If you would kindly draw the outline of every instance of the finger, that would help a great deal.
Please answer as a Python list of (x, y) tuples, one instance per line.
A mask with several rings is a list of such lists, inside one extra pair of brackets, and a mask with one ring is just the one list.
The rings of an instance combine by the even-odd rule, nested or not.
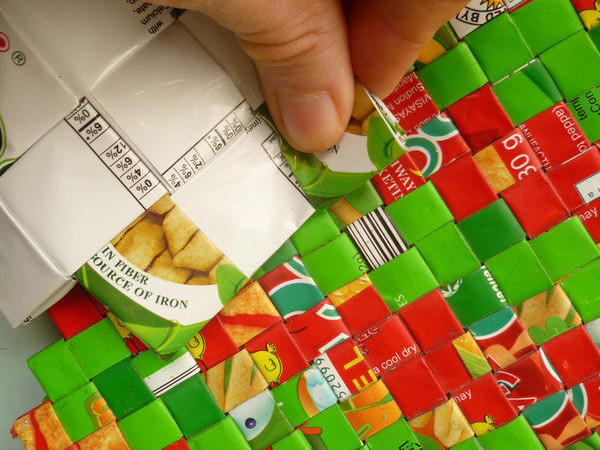
[(172, 0), (166, 2), (174, 6), (197, 9), (205, 13), (236, 34), (242, 47), (255, 62), (266, 100), (274, 120), (284, 136), (295, 148), (309, 152), (325, 150), (338, 141), (348, 123), (353, 101), (353, 76), (348, 47), (344, 12), (339, 0)]
[(383, 98), (390, 94), (401, 79), (417, 58), (422, 48), (431, 40), (437, 29), (460, 11), (468, 0), (355, 0), (348, 6), (349, 45), (355, 74), (368, 87)]

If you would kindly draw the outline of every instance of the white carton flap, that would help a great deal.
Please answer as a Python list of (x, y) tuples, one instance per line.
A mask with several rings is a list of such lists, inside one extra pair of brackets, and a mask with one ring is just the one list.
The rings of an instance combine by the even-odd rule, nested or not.
[(230, 78), (205, 51), (187, 30), (180, 23), (175, 23), (128, 59), (93, 89), (92, 94), (125, 133), (160, 173), (164, 173), (199, 141), (205, 134), (243, 102), (243, 98)]
[(0, 282), (2, 297), (0, 304), (0, 309), (12, 326), (17, 326), (22, 322), (47, 299), (55, 298), (55, 292), (60, 291), (63, 286), (70, 283), (70, 279), (61, 274), (48, 259), (37, 248), (0, 202), (0, 268)]
[(314, 211), (298, 188), (277, 167), (265, 149), (272, 144), (273, 133), (265, 122), (256, 117), (251, 130), (233, 146), (206, 166), (200, 176), (196, 177), (173, 194), (172, 198), (188, 216), (235, 265), (247, 275), (254, 273)]
[(77, 105), (78, 99), (70, 92), (9, 22), (0, 10), (0, 168), (11, 160), (20, 156), (37, 140)]
[(173, 21), (169, 8), (148, 3), (141, 0), (3, 0), (0, 4), (0, 8), (10, 20), (27, 38), (35, 49), (74, 92), (78, 97), (82, 97), (100, 78), (137, 50)]
[(0, 200), (25, 230), (43, 253), (49, 258), (60, 273), (66, 276), (71, 275), (107, 242), (144, 211), (143, 207), (115, 176), (66, 121), (62, 121), (41, 139), (0, 178)]
[(265, 102), (253, 61), (241, 48), (234, 33), (224, 28), (212, 19), (196, 11), (187, 10), (178, 19), (202, 45), (211, 56), (232, 79), (246, 100), (253, 109), (256, 109)]

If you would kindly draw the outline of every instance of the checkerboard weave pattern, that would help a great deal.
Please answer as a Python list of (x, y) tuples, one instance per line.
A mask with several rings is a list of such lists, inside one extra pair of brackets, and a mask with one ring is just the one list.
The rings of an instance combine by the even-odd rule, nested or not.
[(466, 28), (458, 18), (441, 28), (386, 103), (407, 134), (407, 153), (361, 188), (310, 218), (253, 278), (181, 351), (164, 360), (145, 347), (116, 317), (78, 286), (48, 311), (64, 337), (27, 361), (48, 396), (46, 401), (16, 421), (12, 432), (30, 449), (287, 449), (519, 449), (600, 448), (596, 427), (600, 424), (600, 235), (600, 148), (600, 41), (599, 12), (583, 0), (513, 0), (508, 7), (473, 0), (458, 17), (466, 17), (487, 3), (486, 19)]

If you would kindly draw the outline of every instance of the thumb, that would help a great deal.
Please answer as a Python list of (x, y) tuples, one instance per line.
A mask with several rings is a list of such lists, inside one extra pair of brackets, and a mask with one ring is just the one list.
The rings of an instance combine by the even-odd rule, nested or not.
[(342, 134), (348, 122), (352, 108), (354, 90), (352, 69), (348, 48), (344, 10), (340, 0), (166, 0), (170, 5), (198, 10), (210, 16), (222, 25), (235, 33), (243, 49), (254, 60), (268, 106), (275, 122), (284, 136), (295, 148), (308, 152), (325, 150), (335, 144)]

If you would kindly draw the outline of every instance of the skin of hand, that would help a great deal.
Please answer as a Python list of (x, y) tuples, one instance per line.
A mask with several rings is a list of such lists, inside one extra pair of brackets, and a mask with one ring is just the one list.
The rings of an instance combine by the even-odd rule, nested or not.
[(428, 43), (438, 28), (459, 12), (467, 0), (157, 0), (158, 3), (180, 8), (197, 10), (209, 16), (236, 34), (242, 48), (254, 60), (268, 106), (277, 125), (284, 136), (295, 148), (307, 152), (315, 152), (325, 150), (337, 142), (343, 133), (349, 120), (353, 102), (353, 80), (355, 76), (380, 97), (385, 98), (394, 88), (416, 59), (422, 47)]

